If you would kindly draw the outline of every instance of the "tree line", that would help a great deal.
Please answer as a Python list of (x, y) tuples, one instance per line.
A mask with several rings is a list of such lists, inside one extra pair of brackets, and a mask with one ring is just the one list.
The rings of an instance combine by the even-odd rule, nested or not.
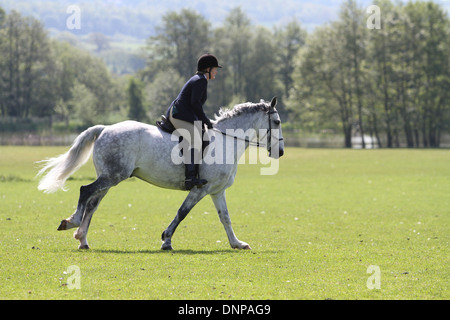
[(380, 28), (368, 28), (366, 22), (371, 16), (353, 0), (348, 0), (342, 5), (339, 20), (319, 28), (309, 36), (307, 46), (303, 48), (297, 60), (295, 79), (289, 106), (291, 113), (304, 127), (315, 128), (333, 128), (342, 132), (345, 138), (345, 146), (350, 148), (352, 135), (357, 131), (363, 137), (361, 145), (365, 146), (364, 136), (372, 136), (380, 147), (400, 147), (403, 140), (407, 147), (440, 147), (442, 133), (450, 130), (450, 103), (449, 99), (450, 83), (450, 26), (448, 14), (438, 5), (432, 2), (422, 2), (394, 3), (389, 0), (380, 0), (373, 3), (379, 8), (381, 22)]
[(279, 109), (283, 122), (306, 133), (330, 131), (343, 135), (346, 147), (351, 147), (351, 137), (357, 134), (363, 137), (370, 136), (382, 147), (399, 147), (404, 140), (408, 147), (439, 147), (443, 133), (450, 130), (450, 108), (448, 94), (450, 87), (450, 27), (448, 15), (440, 6), (432, 2), (393, 3), (389, 0), (381, 0), (374, 3), (380, 10), (381, 28), (369, 29), (367, 21), (371, 16), (353, 0), (346, 0), (342, 6), (338, 20), (320, 27), (309, 33), (295, 20), (281, 27), (268, 28), (253, 25), (247, 15), (238, 6), (229, 12), (221, 26), (213, 27), (203, 15), (189, 9), (168, 12), (164, 15), (154, 35), (149, 37), (144, 51), (147, 66), (131, 76), (119, 76), (110, 72), (103, 61), (66, 43), (50, 39), (41, 22), (13, 11), (7, 15), (0, 8), (0, 104), (2, 121), (35, 117), (46, 117), (67, 127), (74, 123), (89, 125), (100, 122), (111, 123), (129, 118), (152, 122), (163, 114), (186, 80), (195, 73), (197, 57), (206, 52), (214, 53), (224, 67), (209, 85), (206, 112), (210, 117), (221, 107), (248, 101), (256, 102), (276, 95), (280, 98)]
[(32, 118), (41, 118), (58, 119), (68, 126), (70, 120), (78, 119), (80, 123), (93, 124), (101, 115), (106, 114), (116, 107), (114, 98), (120, 95), (111, 75), (103, 62), (84, 51), (75, 48), (67, 43), (51, 40), (41, 22), (31, 17), (24, 17), (14, 10), (7, 16), (0, 7), (0, 109), (3, 131), (7, 129), (9, 124)]

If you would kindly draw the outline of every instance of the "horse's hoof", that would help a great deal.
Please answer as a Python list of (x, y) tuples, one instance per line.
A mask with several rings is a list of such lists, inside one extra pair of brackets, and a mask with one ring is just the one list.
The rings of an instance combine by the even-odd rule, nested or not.
[(57, 229), (58, 231), (67, 230), (67, 222), (66, 220), (62, 220), (58, 228)]
[(163, 243), (161, 247), (161, 250), (164, 250), (169, 251), (174, 249), (172, 247), (171, 244), (165, 244)]
[(87, 245), (80, 245), (78, 248), (78, 249), (83, 250), (87, 250), (91, 248), (86, 244)]
[(239, 243), (241, 244), (233, 245), (232, 246), (233, 249), (246, 250), (252, 250), (250, 246), (246, 243)]

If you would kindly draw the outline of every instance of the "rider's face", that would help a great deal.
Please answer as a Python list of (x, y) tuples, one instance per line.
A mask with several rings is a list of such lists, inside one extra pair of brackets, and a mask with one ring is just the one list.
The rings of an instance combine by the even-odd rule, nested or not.
[(210, 78), (208, 73), (209, 80), (214, 80), (216, 75), (217, 75), (217, 68), (215, 67), (213, 67), (210, 72)]

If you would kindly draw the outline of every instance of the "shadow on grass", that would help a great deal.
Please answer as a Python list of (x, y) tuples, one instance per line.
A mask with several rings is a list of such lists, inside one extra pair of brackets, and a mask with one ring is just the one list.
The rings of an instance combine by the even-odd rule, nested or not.
[(185, 255), (209, 255), (232, 254), (249, 254), (272, 253), (276, 253), (280, 251), (267, 250), (263, 251), (247, 250), (227, 249), (211, 250), (194, 250), (188, 249), (167, 251), (159, 249), (150, 250), (146, 249), (139, 250), (121, 249), (99, 249), (79, 250), (77, 249), (72, 252), (83, 253), (88, 253), (118, 254), (150, 254)]
[(176, 254), (185, 255), (204, 255), (225, 254), (229, 254), (234, 252), (238, 252), (238, 250), (229, 249), (227, 250), (172, 250), (168, 251), (159, 249), (151, 250), (139, 250), (117, 249), (92, 249), (88, 251), (100, 253), (126, 254), (165, 254), (178, 255)]

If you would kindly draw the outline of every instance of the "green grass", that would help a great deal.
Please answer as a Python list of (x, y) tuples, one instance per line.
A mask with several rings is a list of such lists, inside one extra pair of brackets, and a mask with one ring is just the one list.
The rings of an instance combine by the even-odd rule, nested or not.
[[(281, 160), (279, 174), (272, 176), (260, 176), (258, 165), (241, 165), (234, 184), (227, 192), (228, 204), (235, 232), (240, 240), (249, 242), (253, 251), (239, 251), (230, 249), (226, 235), (209, 197), (198, 204), (179, 227), (173, 238), (174, 252), (160, 252), (160, 235), (173, 218), (187, 193), (160, 189), (135, 179), (130, 179), (111, 189), (93, 218), (88, 236), (91, 251), (77, 251), (78, 242), (72, 238), (73, 230), (62, 232), (55, 231), (60, 221), (72, 214), (77, 203), (79, 186), (92, 182), (95, 174), (91, 161), (76, 173), (68, 183), (69, 191), (48, 195), (38, 192), (34, 161), (65, 152), (67, 148), (37, 147), (0, 147), (0, 299), (449, 299), (450, 150), (386, 150), (288, 149)], [(381, 273), (381, 289), (368, 290), (369, 265), (379, 266)], [(66, 285), (71, 273), (65, 273), (71, 265), (79, 266), (81, 273), (81, 289), (71, 289)]]

